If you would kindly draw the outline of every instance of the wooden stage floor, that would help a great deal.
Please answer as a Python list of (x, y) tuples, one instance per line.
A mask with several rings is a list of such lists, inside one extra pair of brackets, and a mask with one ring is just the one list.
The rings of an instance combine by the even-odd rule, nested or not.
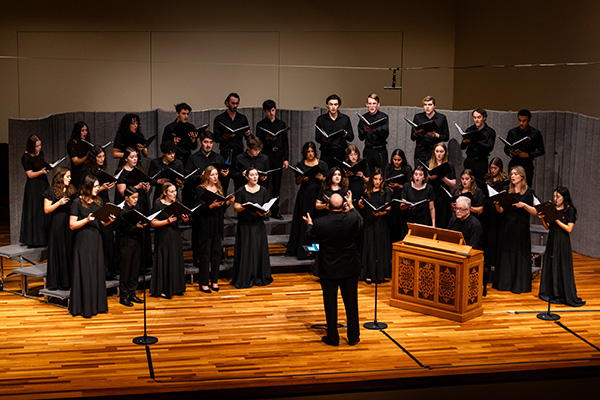
[[(600, 369), (600, 261), (575, 254), (576, 278), (580, 297), (587, 301), (587, 305), (579, 309), (562, 306), (552, 306), (562, 317), (558, 323), (538, 320), (535, 313), (546, 310), (546, 304), (536, 297), (540, 277), (535, 280), (533, 293), (516, 295), (491, 289), (484, 301), (484, 315), (465, 323), (458, 323), (389, 306), (390, 282), (379, 286), (378, 320), (390, 325), (383, 331), (361, 330), (361, 343), (351, 348), (343, 339), (337, 349), (320, 343), (324, 331), (312, 325), (325, 323), (319, 283), (310, 273), (276, 274), (274, 283), (267, 287), (238, 290), (222, 281), (220, 293), (200, 293), (197, 285), (188, 285), (186, 295), (171, 300), (150, 298), (148, 302), (148, 333), (160, 340), (149, 348), (155, 379), (150, 378), (146, 348), (132, 343), (133, 338), (143, 334), (143, 314), (141, 305), (129, 308), (120, 305), (116, 297), (109, 297), (109, 313), (86, 319), (71, 316), (65, 309), (0, 291), (0, 396), (11, 398), (54, 398), (148, 394), (158, 398), (209, 397), (229, 398), (276, 397), (423, 387), (437, 387), (526, 380), (551, 380), (559, 378), (596, 378)], [(359, 283), (360, 324), (373, 320), (375, 286)], [(6, 287), (16, 289), (19, 281), (11, 276)], [(340, 322), (346, 322), (340, 299)], [(345, 340), (345, 327), (339, 332)]]

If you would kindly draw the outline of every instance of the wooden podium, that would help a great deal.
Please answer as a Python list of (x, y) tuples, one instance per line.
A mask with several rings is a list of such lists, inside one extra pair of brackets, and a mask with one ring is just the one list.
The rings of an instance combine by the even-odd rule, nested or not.
[(483, 252), (466, 245), (461, 232), (435, 228), (428, 226), (408, 223), (409, 231), (404, 240), (393, 244), (393, 264), (391, 305), (460, 322), (464, 322), (483, 314), (482, 302)]

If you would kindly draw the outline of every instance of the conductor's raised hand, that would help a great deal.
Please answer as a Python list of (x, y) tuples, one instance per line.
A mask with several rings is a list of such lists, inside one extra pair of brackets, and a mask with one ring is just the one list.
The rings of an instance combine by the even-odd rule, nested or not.
[(305, 217), (304, 215), (302, 218), (306, 224), (311, 225), (313, 224), (312, 217), (311, 219), (310, 213), (307, 213)]

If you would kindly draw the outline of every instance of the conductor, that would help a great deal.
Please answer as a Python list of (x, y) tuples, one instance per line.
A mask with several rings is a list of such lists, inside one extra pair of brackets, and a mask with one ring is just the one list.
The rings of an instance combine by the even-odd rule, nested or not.
[(359, 342), (359, 323), (357, 285), (361, 266), (359, 253), (355, 245), (357, 236), (361, 230), (363, 221), (361, 216), (353, 207), (351, 191), (344, 198), (338, 194), (331, 195), (329, 202), (329, 213), (313, 221), (309, 213), (303, 219), (308, 224), (305, 236), (307, 243), (319, 243), (319, 250), (316, 262), (316, 275), (320, 278), (327, 324), (327, 336), (323, 336), (321, 340), (328, 345), (339, 346), (339, 336), (337, 328), (337, 293), (340, 288), (346, 312), (348, 344), (352, 346)]

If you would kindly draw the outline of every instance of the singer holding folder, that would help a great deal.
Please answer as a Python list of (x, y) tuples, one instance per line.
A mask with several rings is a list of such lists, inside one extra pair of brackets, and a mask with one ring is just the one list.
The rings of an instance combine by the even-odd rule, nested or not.
[(587, 303), (578, 297), (574, 278), (572, 252), (570, 237), (570, 233), (574, 227), (577, 217), (577, 211), (571, 199), (569, 190), (565, 187), (557, 187), (553, 194), (555, 207), (560, 213), (560, 218), (548, 223), (543, 214), (538, 215), (549, 232), (540, 283), (539, 294), (540, 299), (557, 304), (564, 304), (574, 307), (581, 307)]
[(524, 168), (527, 178), (527, 184), (532, 185), (534, 173), (534, 159), (541, 156), (545, 153), (543, 138), (541, 132), (530, 125), (532, 113), (526, 109), (522, 109), (517, 113), (518, 123), (518, 127), (512, 128), (507, 135), (506, 141), (512, 144), (526, 137), (530, 137), (532, 145), (525, 151), (511, 148), (507, 143), (504, 148), (505, 154), (511, 157), (508, 168), (519, 165)]
[(534, 199), (534, 192), (527, 184), (525, 170), (520, 166), (510, 168), (510, 182), (507, 192), (513, 196), (517, 202), (505, 210), (496, 202), (496, 210), (502, 214), (500, 229), (498, 235), (498, 251), (496, 269), (494, 274), (492, 287), (501, 291), (510, 291), (517, 294), (531, 292), (532, 288), (531, 261), (531, 244), (529, 215), (537, 215), (537, 210), (533, 207)]
[(436, 105), (436, 101), (434, 97), (430, 96), (426, 96), (422, 101), (424, 112), (414, 114), (413, 123), (417, 125), (421, 125), (430, 121), (435, 123), (437, 130), (428, 131), (420, 130), (413, 128), (411, 134), (411, 140), (415, 142), (414, 163), (415, 167), (421, 164), (417, 160), (427, 163), (431, 157), (434, 145), (439, 142), (447, 142), (449, 139), (449, 131), (446, 116), (435, 111)]
[[(345, 151), (349, 143), (354, 140), (354, 132), (349, 117), (345, 114), (339, 112), (339, 108), (342, 103), (341, 99), (337, 94), (332, 94), (326, 98), (327, 113), (319, 116), (316, 121), (315, 134), (315, 141), (320, 144), (321, 158), (329, 167), (335, 165), (335, 159), (343, 160), (345, 156)], [(325, 137), (320, 130), (330, 135), (341, 130), (346, 131), (333, 137), (329, 138)]]
[(387, 145), (387, 139), (389, 135), (389, 124), (388, 115), (379, 110), (380, 103), (379, 96), (373, 92), (367, 98), (367, 105), (368, 112), (360, 116), (358, 124), (358, 136), (360, 140), (365, 142), (365, 146), (363, 154), (366, 159), (371, 171), (377, 168), (384, 169), (386, 164), (388, 156)]
[(248, 183), (241, 187), (235, 200), (234, 209), (238, 214), (238, 220), (234, 252), (234, 261), (232, 285), (239, 289), (268, 285), (272, 282), (268, 243), (264, 219), (268, 212), (259, 212), (246, 209), (247, 203), (255, 203), (262, 205), (269, 201), (266, 189), (258, 184), (259, 176), (258, 170), (254, 167), (250, 167), (244, 172)]
[(80, 186), (79, 195), (71, 204), (69, 224), (71, 230), (76, 232), (73, 247), (73, 271), (71, 289), (69, 301), (69, 310), (73, 316), (81, 315), (85, 318), (90, 318), (99, 313), (104, 313), (108, 311), (105, 277), (105, 266), (103, 242), (103, 237), (100, 230), (102, 225), (110, 225), (115, 219), (115, 215), (110, 215), (106, 223), (94, 217), (94, 213), (100, 209), (103, 204), (98, 194), (100, 186), (99, 181), (92, 175), (87, 175), (83, 180)]
[(488, 159), (490, 154), (494, 147), (496, 135), (496, 131), (486, 124), (487, 116), (486, 109), (478, 108), (472, 111), (472, 117), (474, 124), (465, 131), (466, 134), (473, 134), (472, 137), (467, 137), (463, 139), (460, 145), (461, 149), (466, 150), (466, 158), (463, 165), (465, 169), (469, 169), (473, 171), (474, 175), (477, 180), (482, 180), (487, 171), (488, 165)]
[[(243, 152), (244, 148), (243, 138), (251, 134), (247, 117), (237, 111), (240, 103), (240, 96), (236, 93), (230, 93), (225, 100), (226, 110), (214, 118), (213, 126), (214, 138), (219, 145), (220, 154), (224, 160), (228, 160), (231, 164), (237, 155)], [(221, 181), (225, 192), (227, 192), (229, 184), (230, 176), (223, 176)]]
[[(183, 244), (180, 232), (177, 224), (178, 218), (174, 215), (169, 215), (163, 210), (177, 201), (177, 187), (173, 184), (168, 182), (163, 185), (161, 194), (159, 198), (154, 204), (152, 214), (161, 211), (151, 222), (151, 226), (155, 229), (155, 247), (150, 290), (151, 295), (155, 297), (163, 297), (169, 299), (174, 295), (183, 295), (186, 289), (185, 282), (183, 248)], [(182, 221), (187, 222), (189, 216), (182, 215)]]
[[(208, 166), (203, 172), (200, 183), (196, 189), (196, 196), (199, 201), (199, 207), (192, 215), (192, 236), (193, 258), (194, 265), (199, 269), (199, 283), (200, 291), (204, 293), (219, 292), (218, 282), (222, 251), (222, 240), (224, 233), (224, 216), (227, 208), (235, 199), (234, 195), (225, 200), (204, 200), (210, 192), (223, 196), (224, 192), (220, 183), (218, 170), (213, 166)], [(209, 279), (211, 284), (209, 289)]]
[[(267, 100), (263, 102), (263, 111), (266, 117), (257, 123), (256, 130), (256, 135), (262, 142), (264, 146), (263, 153), (269, 158), (271, 167), (287, 169), (289, 165), (289, 150), (288, 129), (285, 122), (276, 117), (276, 103), (272, 100)], [(271, 186), (271, 197), (279, 197), (281, 192), (281, 182), (283, 174), (283, 170), (278, 170), (269, 175), (267, 179), (267, 187)], [(272, 217), (279, 220), (283, 219), (279, 212), (280, 202), (278, 201), (273, 207), (271, 213)]]
[(90, 148), (84, 141), (91, 143), (91, 139), (88, 125), (83, 121), (77, 121), (74, 126), (69, 140), (67, 143), (67, 153), (70, 159), (71, 163), (72, 184), (77, 188), (85, 175), (82, 174), (83, 166), (87, 158)]
[[(362, 264), (361, 279), (370, 284), (375, 281), (380, 284), (391, 277), (391, 244), (389, 239), (388, 214), (391, 208), (389, 204), (392, 200), (392, 192), (385, 184), (385, 179), (381, 168), (376, 168), (371, 175), (361, 198), (358, 203), (360, 208), (363, 209), (364, 220), (363, 239), (361, 248)], [(389, 205), (380, 210), (376, 211), (370, 207), (379, 208), (387, 204)]]
[(44, 158), (41, 139), (36, 135), (31, 135), (26, 142), (26, 151), (21, 158), (21, 162), (26, 174), (27, 178), (25, 186), (22, 208), (20, 235), (20, 243), (32, 247), (42, 247), (47, 245), (47, 237), (46, 233), (49, 220), (48, 216), (44, 213), (42, 196), (49, 186), (47, 175), (49, 171), (47, 168), (36, 168), (31, 162), (34, 157)]
[(44, 212), (51, 215), (50, 223), (48, 233), (48, 248), (47, 265), (46, 288), (52, 290), (67, 290), (71, 288), (72, 258), (72, 244), (73, 234), (69, 227), (70, 208), (71, 200), (76, 195), (76, 189), (71, 183), (71, 174), (70, 170), (64, 167), (57, 167), (54, 174), (52, 185), (48, 188), (44, 194)]

